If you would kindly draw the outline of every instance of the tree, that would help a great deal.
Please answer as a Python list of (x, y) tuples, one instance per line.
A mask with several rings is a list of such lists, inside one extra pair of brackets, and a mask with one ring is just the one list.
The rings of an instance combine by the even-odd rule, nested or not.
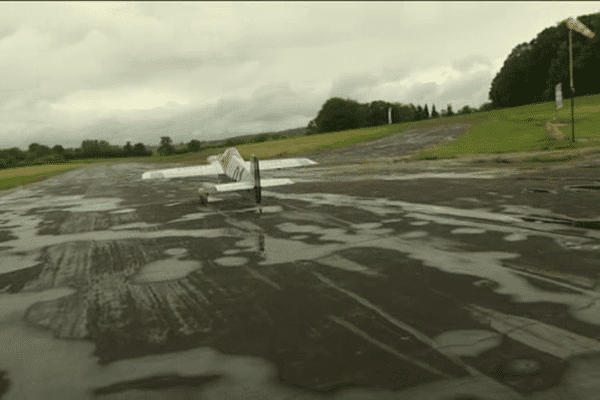
[(427, 103), (424, 108), (424, 117), (425, 119), (429, 119), (430, 117)]
[(161, 136), (160, 146), (157, 150), (158, 154), (162, 156), (171, 155), (175, 153), (175, 149), (172, 145), (172, 140), (171, 138), (167, 136), (163, 136), (162, 138)]
[(44, 145), (41, 145), (37, 143), (33, 143), (29, 145), (29, 149), (28, 151), (30, 155), (30, 157), (40, 157), (44, 155), (50, 154), (52, 151), (50, 148)]
[(435, 105), (432, 105), (431, 118), (434, 118), (439, 117), (439, 113), (436, 110)]
[(370, 103), (367, 109), (366, 118), (366, 126), (373, 126), (386, 125), (388, 122), (388, 108), (393, 105), (384, 101), (378, 100)]
[[(569, 57), (568, 30), (565, 20), (556, 26), (547, 28), (542, 31), (530, 42), (521, 43), (513, 49), (506, 59), (501, 69), (494, 78), (489, 92), (489, 96), (494, 108), (513, 107), (543, 101), (551, 101), (554, 97), (554, 89), (555, 85), (562, 82), (566, 96), (570, 95), (569, 84)], [(600, 46), (582, 35), (574, 33), (572, 37), (573, 45), (573, 75), (578, 95), (600, 93), (600, 81), (597, 77), (597, 72), (600, 68)], [(577, 17), (580, 21), (598, 35), (600, 28), (600, 13)]]
[(423, 120), (424, 118), (424, 111), (422, 107), (423, 106), (418, 105), (416, 109), (416, 120)]
[(363, 105), (351, 99), (331, 98), (324, 103), (315, 120), (315, 122), (320, 132), (332, 132), (358, 128), (366, 125), (367, 105)]
[(393, 103), (392, 106), (392, 123), (399, 123), (413, 121), (414, 119), (414, 105), (403, 105), (400, 103)]
[(53, 152), (59, 154), (64, 155), (65, 151), (64, 147), (58, 144), (54, 146), (53, 145), (52, 150)]
[(133, 154), (137, 156), (148, 156), (152, 155), (152, 151), (146, 149), (143, 143), (138, 143), (133, 146)]
[(187, 148), (189, 152), (199, 152), (201, 149), (201, 143), (197, 140), (192, 139), (187, 145)]
[(305, 133), (305, 135), (311, 135), (315, 134), (320, 133), (318, 126), (316, 124), (316, 120), (314, 119), (312, 120), (311, 120), (307, 126), (307, 130)]
[(448, 104), (447, 109), (445, 115), (446, 117), (453, 116), (454, 114), (454, 112), (453, 112), (451, 104)]
[(476, 110), (470, 108), (468, 105), (465, 105), (462, 109), (457, 112), (457, 115), (464, 115), (472, 113), (472, 112)]
[(123, 149), (125, 156), (129, 157), (133, 155), (134, 154), (133, 147), (130, 141), (127, 141)]
[(491, 102), (487, 102), (480, 106), (480, 107), (478, 111), (482, 112), (487, 111), (489, 111), (495, 108)]

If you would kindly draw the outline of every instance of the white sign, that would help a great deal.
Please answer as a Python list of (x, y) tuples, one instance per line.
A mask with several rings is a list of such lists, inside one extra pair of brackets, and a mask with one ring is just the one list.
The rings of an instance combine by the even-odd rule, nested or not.
[(558, 109), (563, 107), (562, 87), (562, 83), (558, 83), (560, 84), (557, 84), (555, 90), (556, 104)]
[(570, 18), (566, 20), (566, 25), (567, 23), (568, 28), (576, 31), (590, 38), (594, 38), (596, 34), (592, 32), (592, 31), (579, 21), (575, 18), (571, 17)]
[(388, 124), (390, 125), (392, 124), (392, 120), (391, 113), (392, 109), (390, 106), (388, 109)]

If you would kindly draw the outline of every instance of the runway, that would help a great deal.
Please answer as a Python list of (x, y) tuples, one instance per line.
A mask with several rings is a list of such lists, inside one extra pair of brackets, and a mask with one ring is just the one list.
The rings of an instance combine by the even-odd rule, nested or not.
[(142, 181), (140, 175), (155, 166), (131, 163), (91, 166), (0, 194), (0, 303), (0, 398), (197, 399), (592, 399), (600, 390), (600, 270), (599, 159), (572, 167), (528, 169), (440, 163), (402, 164), (381, 160), (368, 164), (331, 162), (304, 169), (275, 171), (272, 177), (291, 176), (297, 184), (263, 191), (262, 212), (258, 213), (251, 196), (232, 195), (200, 208), (196, 194), (198, 179)]

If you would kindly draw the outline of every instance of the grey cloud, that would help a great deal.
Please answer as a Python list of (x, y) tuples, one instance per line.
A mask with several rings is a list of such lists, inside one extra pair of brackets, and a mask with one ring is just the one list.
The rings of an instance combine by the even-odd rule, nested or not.
[(374, 87), (382, 82), (382, 78), (369, 72), (358, 73), (344, 76), (334, 80), (330, 93), (330, 97), (337, 97), (357, 99), (363, 96)]
[(452, 68), (460, 72), (468, 72), (474, 67), (478, 65), (483, 65), (487, 67), (491, 67), (492, 65), (491, 61), (486, 57), (480, 54), (474, 54), (463, 58), (452, 63)]
[(416, 105), (434, 102), (436, 98), (438, 98), (440, 90), (440, 86), (434, 82), (428, 82), (424, 83), (418, 82), (419, 83), (412, 84), (409, 89), (403, 92), (402, 95), (401, 103), (406, 104), (412, 103)]
[(452, 103), (454, 109), (462, 108), (465, 104), (474, 107), (478, 107), (482, 104), (487, 101), (489, 87), (492, 77), (492, 71), (480, 71), (471, 74), (462, 79), (456, 80), (444, 86), (438, 96), (439, 100), (443, 100), (444, 104), (448, 103)]

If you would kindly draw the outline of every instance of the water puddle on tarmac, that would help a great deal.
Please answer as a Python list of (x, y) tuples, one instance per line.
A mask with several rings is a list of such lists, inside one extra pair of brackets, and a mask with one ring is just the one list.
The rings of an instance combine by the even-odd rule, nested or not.
[[(390, 399), (449, 399), (466, 393), (488, 399), (522, 398), (508, 388), (481, 374), (459, 379), (446, 379), (399, 392), (360, 389), (344, 390), (328, 396), (312, 394), (279, 385), (275, 365), (261, 358), (226, 355), (207, 347), (118, 361), (100, 366), (93, 355), (94, 345), (88, 342), (59, 340), (49, 333), (28, 328), (23, 321), (25, 315), (56, 306), (56, 302), (79, 294), (70, 288), (60, 287), (33, 292), (34, 285), (21, 293), (0, 295), (0, 339), (4, 344), (0, 349), (0, 370), (7, 370), (10, 386), (3, 399), (32, 398), (115, 398), (177, 398), (362, 399), (367, 398)], [(259, 252), (259, 265), (293, 264), (300, 260), (312, 260), (322, 265), (354, 274), (375, 276), (379, 273), (338, 253), (353, 248), (372, 248), (396, 251), (423, 264), (449, 273), (473, 276), (498, 283), (495, 292), (510, 295), (516, 302), (550, 302), (567, 305), (574, 317), (591, 324), (600, 325), (600, 293), (571, 286), (571, 293), (546, 291), (530, 285), (531, 275), (504, 267), (504, 261), (518, 259), (518, 254), (507, 252), (468, 252), (457, 250), (421, 229), (398, 234), (380, 222), (365, 222), (342, 228), (329, 228), (311, 223), (286, 222), (275, 224), (275, 231), (265, 235), (255, 223), (226, 217), (233, 228), (195, 229), (135, 230), (151, 227), (140, 222), (105, 230), (59, 235), (37, 235), (41, 216), (21, 213), (50, 199), (29, 190), (0, 198), (0, 205), (8, 207), (2, 217), (14, 238), (1, 243), (11, 249), (1, 253), (0, 264), (6, 273), (35, 266), (43, 248), (54, 246), (76, 246), (82, 242), (98, 243), (103, 241), (161, 239), (173, 237), (217, 239), (226, 237), (239, 239), (236, 244), (211, 260), (218, 266), (248, 268), (251, 259), (247, 252)], [(414, 220), (422, 226), (432, 223), (453, 225), (455, 234), (475, 234), (492, 231), (503, 232), (507, 241), (525, 240), (530, 235), (557, 236), (552, 225), (541, 228), (520, 216), (377, 199), (367, 200), (348, 196), (315, 194), (297, 195), (265, 193), (267, 196), (304, 201), (316, 205), (347, 206), (370, 212), (378, 219), (392, 214), (390, 221)], [(471, 312), (489, 325), (491, 330), (455, 330), (442, 333), (431, 340), (416, 330), (413, 334), (445, 354), (461, 357), (474, 357), (500, 345), (500, 334), (531, 344), (549, 331), (561, 341), (537, 344), (539, 350), (564, 358), (600, 349), (600, 343), (536, 321), (500, 313), (480, 307), (472, 307)], [(165, 299), (166, 307), (175, 311), (181, 303), (172, 297), (176, 284), (182, 293), (192, 288), (178, 281), (202, 268), (202, 262), (187, 259), (189, 252), (185, 247), (171, 247), (163, 251), (164, 259), (147, 262), (138, 269), (131, 287), (132, 300), (146, 290), (145, 300), (152, 298)], [(50, 200), (51, 206), (72, 212), (109, 211), (119, 213), (119, 199), (99, 199), (90, 203), (78, 196), (64, 196), (59, 200)], [(413, 329), (359, 295), (338, 285), (319, 274), (315, 274), (322, 282), (405, 330)], [(108, 296), (102, 304), (119, 312), (118, 298), (106, 293), (109, 288), (128, 285), (124, 276), (101, 277), (93, 284), (94, 296)], [(571, 386), (597, 364), (597, 359), (578, 360), (576, 373), (566, 376), (560, 393), (571, 393)], [(149, 380), (169, 376), (173, 383), (162, 389), (144, 390)], [(180, 222), (206, 217), (206, 213), (199, 213), (169, 222)], [(185, 377), (205, 383), (195, 385), (181, 384)], [(58, 260), (60, 255), (49, 252), (49, 259)], [(598, 389), (598, 381), (584, 383)], [(185, 316), (177, 312), (173, 318), (183, 320)], [(573, 240), (585, 241), (596, 237), (590, 236)], [(282, 212), (281, 208), (273, 207), (269, 212)], [(73, 266), (83, 261), (73, 258)], [(85, 317), (75, 325), (86, 324)], [(518, 368), (527, 368), (526, 362)]]
[[(504, 266), (504, 261), (517, 259), (520, 254), (501, 252), (476, 252), (454, 251), (435, 247), (425, 231), (410, 232), (395, 236), (386, 228), (369, 230), (351, 236), (342, 229), (323, 228), (317, 225), (299, 224), (288, 222), (278, 225), (280, 231), (291, 234), (315, 234), (326, 244), (312, 245), (285, 239), (266, 238), (265, 258), (262, 264), (290, 263), (300, 259), (316, 259), (324, 257), (333, 252), (352, 247), (370, 247), (394, 250), (405, 254), (409, 257), (421, 261), (424, 265), (442, 270), (449, 273), (469, 275), (489, 280), (498, 283), (497, 293), (510, 295), (515, 302), (549, 302), (567, 305), (575, 318), (596, 325), (600, 325), (600, 293), (572, 286), (578, 293), (559, 293), (539, 289), (528, 282), (524, 275)], [(499, 231), (507, 234), (504, 240), (513, 241), (522, 239), (522, 235), (543, 235), (564, 240), (564, 236), (553, 234), (551, 229), (530, 231), (523, 219), (516, 216), (493, 213), (487, 211), (454, 209), (450, 207), (434, 206), (379, 199), (369, 200), (342, 195), (324, 194), (312, 194), (300, 196), (276, 193), (268, 193), (274, 197), (299, 200), (311, 203), (354, 207), (372, 212), (380, 216), (403, 212), (405, 217), (428, 220), (436, 223), (463, 226), (462, 230), (453, 232), (474, 234), (489, 231)], [(471, 218), (475, 221), (439, 216), (442, 214)], [(587, 238), (568, 238), (574, 242), (586, 242)], [(474, 222), (484, 220), (496, 223)], [(508, 222), (512, 225), (498, 225)], [(340, 243), (332, 245), (332, 241)]]
[(187, 249), (183, 248), (172, 248), (164, 251), (164, 253), (171, 256), (171, 258), (155, 261), (144, 265), (134, 278), (134, 282), (142, 283), (161, 282), (183, 279), (193, 271), (201, 269), (202, 263), (196, 260), (180, 260), (187, 255)]

